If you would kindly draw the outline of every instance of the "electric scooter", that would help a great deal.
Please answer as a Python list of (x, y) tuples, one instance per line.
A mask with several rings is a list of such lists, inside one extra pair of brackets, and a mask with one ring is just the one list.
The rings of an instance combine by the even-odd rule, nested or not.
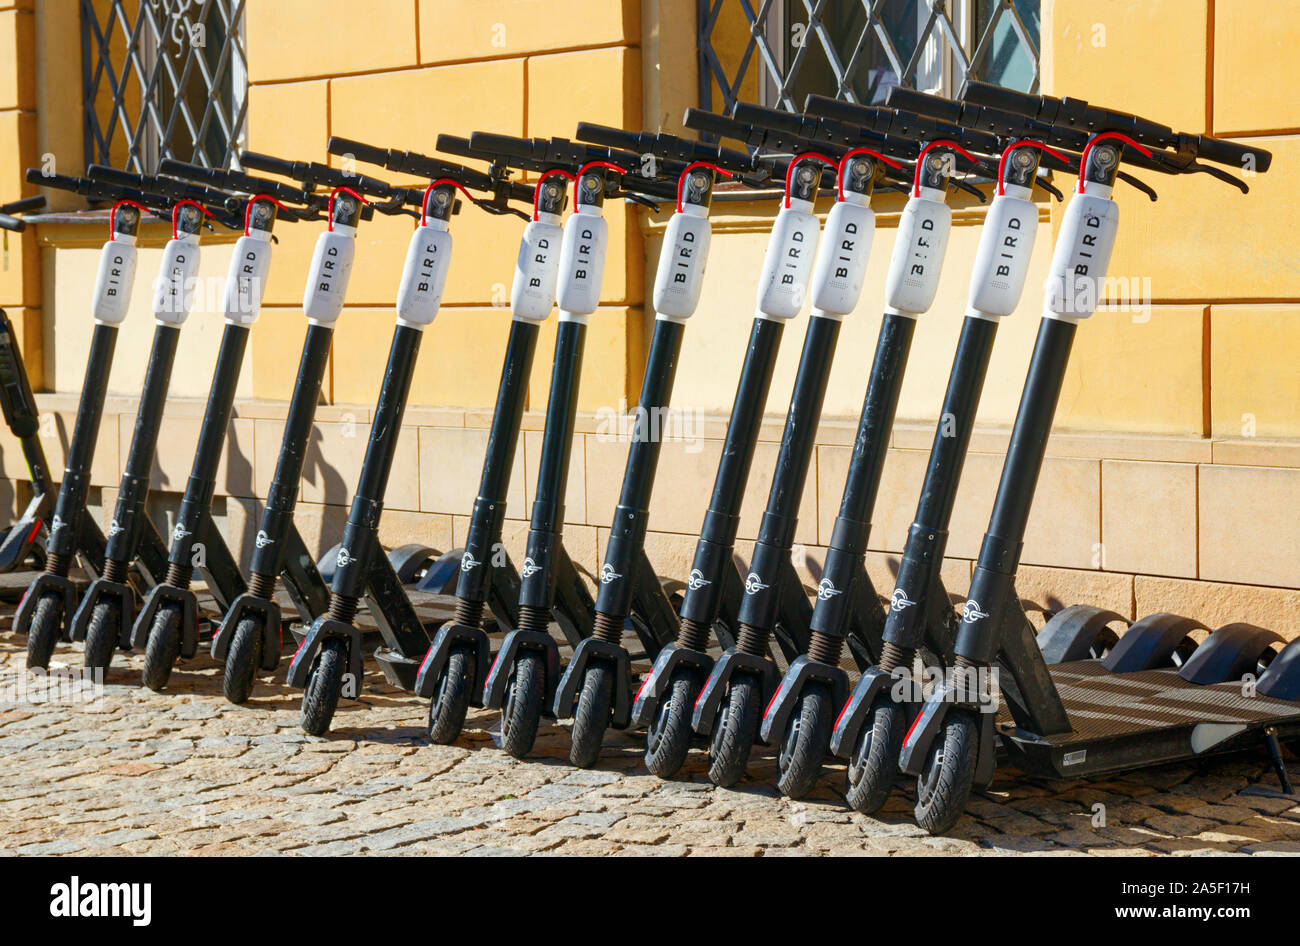
[(27, 634), (28, 667), (47, 667), (58, 637), (67, 635), (67, 623), (76, 609), (78, 589), (68, 577), (74, 557), (93, 578), (103, 574), (106, 539), (86, 510), (90, 472), (119, 325), (125, 317), (135, 274), (135, 241), (141, 214), (146, 208), (171, 213), (174, 237), (163, 257), (155, 300), (155, 313), (161, 320), (173, 294), (186, 292), (185, 279), (197, 263), (197, 243), (204, 216), (213, 212), (192, 198), (198, 196), (220, 207), (226, 196), (176, 182), (175, 191), (189, 197), (162, 196), (101, 180), (42, 174), (38, 169), (28, 169), (27, 178), (34, 183), (82, 193), (93, 199), (117, 199), (110, 217), (111, 237), (102, 250), (91, 309), (96, 322), (74, 431), (50, 529), (45, 570), (34, 578), (14, 617), (14, 630)]
[[(45, 562), (44, 546), (40, 539), (53, 502), (54, 488), (39, 433), (39, 413), (21, 352), (18, 347), (12, 323), (4, 310), (0, 308), (0, 407), (6, 423), (19, 442), (28, 471), (31, 497), (19, 518), (0, 532), (0, 573), (9, 573), (29, 564), (41, 569)], [(23, 232), (27, 223), (17, 214), (39, 210), (45, 206), (45, 197), (39, 195), (0, 205), (0, 228), (7, 232)]]
[[(1119, 166), (1133, 149), (1171, 174), (1211, 169), (1196, 159), (1266, 171), (1272, 156), (1260, 149), (1202, 136), (1179, 134), (1154, 122), (1074, 100), (1031, 96), (970, 82), (964, 97), (1048, 121), (1085, 126), (1094, 132), (1083, 155), (1077, 192), (1066, 208), (1047, 281), (1047, 297), (994, 506), (957, 633), (953, 670), (928, 696), (903, 740), (898, 766), (918, 779), (916, 821), (931, 834), (944, 832), (959, 819), (974, 786), (989, 784), (995, 767), (995, 737), (1015, 764), (1031, 774), (1068, 778), (1125, 770), (1266, 744), (1285, 787), (1289, 787), (1278, 738), (1300, 732), (1300, 646), (1292, 641), (1249, 686), (1236, 677), (1255, 670), (1259, 633), (1232, 624), (1210, 636), (1181, 668), (1160, 669), (1183, 635), (1150, 624), (1143, 634), (1125, 634), (1103, 660), (1085, 659), (1048, 666), (1016, 596), (1015, 576), (1031, 505), (1077, 325), (1095, 311), (1118, 228), (1118, 208), (1111, 196)], [(860, 723), (865, 709), (850, 702), (843, 712)], [(1246, 191), (1246, 185), (1220, 169), (1209, 171)]]

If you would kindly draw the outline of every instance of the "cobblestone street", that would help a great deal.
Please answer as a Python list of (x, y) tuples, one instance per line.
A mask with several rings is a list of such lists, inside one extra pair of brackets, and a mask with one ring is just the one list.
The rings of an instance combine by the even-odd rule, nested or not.
[[(5, 632), (0, 642), (0, 756), (0, 854), (451, 854), (704, 855), (1085, 853), (1089, 854), (1300, 853), (1300, 806), (1281, 795), (1263, 754), (1192, 767), (1164, 767), (1112, 782), (1033, 783), (1004, 772), (948, 837), (928, 838), (912, 823), (910, 791), (900, 792), (878, 820), (850, 812), (839, 792), (844, 768), (833, 766), (816, 797), (795, 803), (776, 796), (774, 756), (765, 751), (736, 791), (715, 789), (706, 779), (704, 753), (694, 753), (681, 780), (665, 784), (644, 770), (641, 738), (612, 734), (597, 769), (580, 772), (567, 763), (567, 733), (545, 726), (534, 759), (519, 763), (494, 746), (490, 731), (497, 714), (473, 710), (461, 743), (447, 748), (426, 743), (421, 704), (371, 675), (363, 702), (343, 702), (329, 738), (308, 738), (298, 729), (298, 694), (280, 683), (259, 685), (248, 705), (233, 707), (221, 698), (219, 668), (206, 656), (181, 665), (164, 695), (139, 687), (140, 658), (117, 659), (99, 702), (44, 699), (24, 670), (23, 640)], [(79, 667), (80, 651), (61, 647), (55, 662)], [(1104, 805), (1105, 826), (1093, 826), (1097, 804)]]

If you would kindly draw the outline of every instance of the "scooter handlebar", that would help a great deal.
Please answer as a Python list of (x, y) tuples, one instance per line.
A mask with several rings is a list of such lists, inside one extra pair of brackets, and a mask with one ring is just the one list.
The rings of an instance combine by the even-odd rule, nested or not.
[(209, 183), (223, 190), (237, 190), (252, 194), (265, 193), (283, 202), (313, 206), (323, 205), (325, 197), (302, 188), (264, 178), (247, 175), (241, 172), (208, 168), (168, 158), (160, 160), (159, 173), (196, 182)]
[(0, 214), (9, 215), (34, 211), (43, 209), (46, 202), (43, 195), (37, 195), (20, 199), (0, 206)]
[(579, 140), (638, 153), (649, 153), (663, 158), (674, 159), (687, 163), (702, 161), (714, 164), (726, 170), (744, 173), (754, 170), (753, 158), (748, 153), (715, 145), (710, 145), (662, 132), (653, 133), (633, 132), (593, 123), (580, 122), (575, 135)]

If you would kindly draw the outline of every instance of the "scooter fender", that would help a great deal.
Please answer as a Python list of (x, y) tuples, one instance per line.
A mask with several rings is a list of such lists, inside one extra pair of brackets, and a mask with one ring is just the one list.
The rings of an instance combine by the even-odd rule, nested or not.
[(994, 726), (996, 713), (957, 701), (954, 682), (949, 681), (936, 690), (931, 699), (925, 703), (905, 738), (899, 760), (900, 768), (903, 773), (914, 776), (921, 776), (931, 745), (940, 732), (947, 714), (954, 708), (975, 712), (980, 720), (978, 753), (974, 781), (975, 786), (985, 787), (992, 782), (995, 766)]
[(130, 643), (131, 649), (142, 650), (146, 647), (151, 629), (158, 611), (164, 604), (178, 604), (182, 611), (182, 635), (180, 656), (185, 659), (193, 658), (198, 648), (198, 617), (197, 596), (192, 592), (161, 583), (150, 590), (131, 629)]
[(278, 668), (282, 646), (282, 614), (280, 606), (276, 602), (267, 600), (249, 592), (245, 592), (237, 597), (232, 603), (221, 623), (216, 629), (210, 643), (210, 653), (214, 659), (225, 661), (239, 623), (247, 616), (258, 615), (262, 623), (263, 642), (261, 662), (261, 670), (272, 671)]
[(617, 729), (626, 729), (630, 720), (630, 661), (626, 650), (620, 645), (607, 642), (594, 637), (583, 638), (575, 649), (558, 684), (553, 700), (552, 711), (556, 719), (571, 718), (588, 663), (595, 657), (615, 664), (614, 702), (611, 726)]
[(759, 739), (766, 744), (771, 744), (773, 736), (780, 738), (804, 688), (812, 681), (828, 683), (831, 687), (833, 706), (844, 706), (848, 695), (848, 676), (842, 669), (812, 659), (805, 654), (798, 657), (791, 663), (766, 708), (759, 728)]
[(35, 577), (23, 597), (15, 613), (12, 628), (17, 633), (28, 634), (37, 602), (45, 595), (51, 592), (61, 594), (64, 598), (62, 638), (68, 640), (68, 619), (75, 611), (77, 603), (77, 589), (71, 580), (65, 577), (42, 572)]
[(475, 679), (471, 682), (470, 697), (471, 705), (481, 708), (483, 689), (489, 667), (490, 649), (488, 637), (482, 629), (459, 623), (447, 622), (440, 627), (420, 665), (413, 691), (417, 696), (427, 699), (434, 699), (440, 677), (449, 657), (452, 647), (457, 644), (466, 644), (474, 649), (476, 657)]
[(1103, 667), (1112, 673), (1123, 673), (1147, 670), (1172, 665), (1171, 656), (1193, 630), (1206, 630), (1205, 626), (1198, 621), (1167, 612), (1161, 612), (1146, 616), (1133, 623), (1101, 662)]
[(1256, 690), (1258, 694), (1274, 699), (1296, 701), (1300, 700), (1300, 638), (1291, 641), (1271, 663), (1265, 672), (1260, 676)]
[(1111, 623), (1122, 622), (1127, 626), (1129, 622), (1121, 615), (1106, 609), (1084, 605), (1075, 605), (1066, 608), (1052, 617), (1037, 635), (1037, 642), (1047, 664), (1056, 664), (1088, 658), (1095, 643)]
[(358, 685), (363, 678), (361, 631), (353, 625), (324, 615), (314, 621), (300, 644), (291, 661), (286, 680), (289, 685), (298, 689), (305, 689), (310, 678), (312, 668), (323, 644), (329, 639), (343, 639), (348, 643), (349, 659), (348, 672)]
[(554, 640), (548, 633), (515, 629), (506, 634), (489, 671), (483, 687), (482, 707), (499, 709), (504, 706), (506, 688), (520, 650), (526, 648), (542, 651), (546, 662), (546, 691), (543, 705), (548, 711), (552, 704), (559, 677), (559, 653)]
[(445, 595), (454, 595), (460, 574), (464, 551), (458, 548), (442, 554), (427, 570), (416, 586), (419, 591)]
[(653, 719), (678, 667), (683, 666), (697, 669), (706, 677), (711, 672), (714, 661), (708, 654), (680, 646), (674, 642), (668, 644), (660, 650), (649, 673), (643, 681), (634, 699), (631, 714), (631, 726), (638, 728), (649, 726)]
[(706, 736), (711, 733), (720, 703), (728, 688), (729, 681), (734, 672), (738, 670), (753, 672), (760, 676), (763, 681), (762, 693), (765, 705), (776, 688), (776, 668), (774, 663), (765, 657), (760, 657), (729, 649), (716, 662), (697, 700), (692, 713), (692, 729), (696, 734)]
[(114, 599), (118, 601), (121, 618), (119, 625), (119, 645), (128, 648), (130, 641), (130, 632), (134, 613), (135, 593), (132, 587), (125, 583), (113, 582), (101, 577), (93, 580), (81, 598), (69, 626), (69, 639), (73, 641), (85, 641), (90, 621), (97, 606), (104, 599)]
[(1281, 645), (1285, 642), (1276, 632), (1247, 623), (1232, 623), (1216, 629), (1196, 650), (1179, 671), (1179, 676), (1188, 682), (1200, 685), (1209, 685), (1240, 679), (1247, 673), (1253, 673), (1259, 660), (1268, 648)]
[(850, 698), (843, 708), (833, 727), (830, 742), (830, 753), (841, 758), (847, 758), (852, 754), (859, 732), (878, 696), (889, 689), (894, 679), (892, 672), (873, 666), (864, 671)]

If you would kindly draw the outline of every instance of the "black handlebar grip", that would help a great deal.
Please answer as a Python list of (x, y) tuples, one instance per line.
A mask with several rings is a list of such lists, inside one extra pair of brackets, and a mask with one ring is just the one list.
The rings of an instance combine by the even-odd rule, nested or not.
[(958, 124), (962, 115), (962, 103), (907, 88), (896, 86), (889, 89), (885, 102), (886, 107), (907, 110)]
[(124, 186), (140, 187), (143, 182), (142, 176), (137, 174), (120, 170), (107, 165), (91, 164), (86, 171), (86, 176), (92, 180), (103, 181)]
[(742, 123), (762, 127), (768, 127), (791, 134), (801, 134), (803, 130), (803, 117), (792, 113), (744, 102), (737, 102), (732, 110), (732, 119)]
[(689, 106), (684, 113), (683, 124), (689, 128), (741, 141), (747, 141), (751, 133), (750, 128), (728, 117)]
[(530, 159), (535, 157), (533, 145), (533, 140), (489, 132), (472, 132), (469, 141), (470, 147), (484, 152)]
[(26, 222), (20, 218), (1, 212), (0, 213), (0, 229), (15, 232), (23, 232), (26, 228)]
[(46, 174), (39, 168), (28, 168), (25, 173), (25, 178), (27, 182), (54, 188), (76, 192), (81, 189), (82, 179), (60, 174)]
[(252, 169), (288, 177), (294, 177), (294, 168), (292, 162), (287, 161), (256, 152), (246, 151), (241, 153), (240, 160), (241, 164)]
[(1271, 165), (1272, 153), (1267, 150), (1209, 136), (1199, 135), (1194, 138), (1196, 152), (1198, 156), (1217, 163), (1245, 168), (1261, 173), (1267, 171)]
[(387, 149), (372, 146), (350, 139), (339, 136), (331, 136), (328, 141), (326, 149), (328, 153), (339, 156), (350, 155), (358, 160), (379, 166), (387, 166), (391, 152)]
[(643, 150), (642, 136), (637, 133), (589, 122), (579, 122), (574, 136), (579, 140), (608, 147), (637, 152)]
[(961, 96), (963, 101), (1024, 115), (1034, 118), (1040, 117), (1045, 97), (1022, 92), (993, 84), (972, 80), (967, 82)]
[(45, 205), (45, 198), (41, 194), (21, 199), (0, 206), (0, 212), (7, 215), (28, 212), (42, 209)]
[(482, 152), (472, 146), (468, 138), (443, 133), (438, 135), (435, 142), (435, 146), (438, 151), (463, 157), (474, 158), (481, 160), (491, 160), (492, 155), (488, 152)]

